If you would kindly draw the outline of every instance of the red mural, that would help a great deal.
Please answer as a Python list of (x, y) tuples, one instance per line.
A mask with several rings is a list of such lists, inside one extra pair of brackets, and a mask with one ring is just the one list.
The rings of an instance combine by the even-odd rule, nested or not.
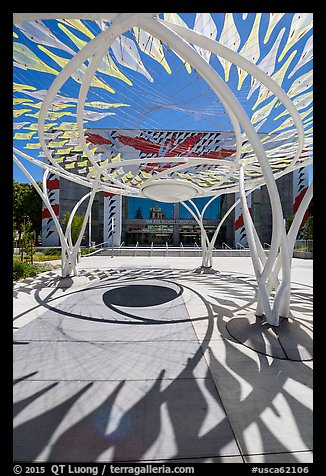
[[(187, 132), (184, 137), (179, 143), (175, 144), (179, 137), (181, 131), (159, 131), (160, 137), (155, 142), (155, 138), (151, 139), (141, 136), (142, 131), (139, 131), (138, 135), (134, 135), (122, 134), (118, 132), (103, 131), (103, 135), (96, 132), (86, 132), (85, 136), (88, 141), (94, 145), (110, 145), (119, 147), (119, 143), (139, 151), (143, 154), (147, 154), (158, 157), (204, 157), (216, 159), (224, 159), (232, 155), (237, 151), (233, 148), (227, 149), (220, 147), (220, 140), (217, 138), (212, 138), (217, 133), (198, 132), (200, 133)], [(162, 141), (167, 135), (172, 135), (162, 146)], [(112, 134), (112, 140), (104, 135), (109, 136)], [(149, 164), (152, 167), (158, 164)]]

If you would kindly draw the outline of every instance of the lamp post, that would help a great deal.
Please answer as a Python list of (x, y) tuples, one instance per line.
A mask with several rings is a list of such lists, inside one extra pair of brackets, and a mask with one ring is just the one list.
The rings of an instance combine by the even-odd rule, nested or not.
[(89, 219), (89, 231), (88, 236), (89, 234), (88, 245), (90, 249), (91, 247), (91, 223), (92, 215), (90, 210)]
[(114, 233), (115, 222), (114, 221), (114, 217), (112, 217), (111, 222), (111, 229), (112, 233), (111, 238), (111, 247), (112, 245), (111, 254), (111, 258), (113, 258), (114, 254), (114, 245), (113, 241)]
[(26, 220), (28, 223), (29, 217), (28, 215), (23, 215), (22, 217), (23, 221), (23, 225), (20, 242), (21, 254), (21, 261), (25, 260), (24, 259), (24, 251), (27, 255), (27, 245), (28, 247), (26, 240), (27, 233), (26, 232)]

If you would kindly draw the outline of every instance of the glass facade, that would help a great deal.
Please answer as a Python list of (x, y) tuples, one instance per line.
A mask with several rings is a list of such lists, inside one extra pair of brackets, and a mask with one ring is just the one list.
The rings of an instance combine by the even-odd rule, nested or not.
[[(145, 246), (158, 245), (180, 246), (181, 242), (184, 246), (193, 246), (200, 245), (200, 228), (189, 211), (182, 204), (176, 203), (166, 203), (158, 202), (148, 199), (142, 199), (127, 197), (125, 207), (125, 232), (124, 239), (126, 245), (134, 245), (138, 243)], [(221, 210), (221, 200), (219, 196), (208, 206), (205, 212), (204, 219), (206, 223), (206, 229), (209, 235), (213, 234), (216, 225), (220, 218)], [(210, 199), (210, 197), (200, 198), (193, 200), (200, 212)], [(208, 226), (210, 221), (213, 226)]]
[[(221, 197), (218, 197), (208, 206), (206, 210), (204, 215), (204, 219), (209, 220), (219, 220), (221, 211)], [(212, 197), (204, 197), (198, 198), (193, 200), (200, 212), (206, 204)], [(190, 213), (184, 206), (180, 204), (180, 218), (185, 218), (187, 219), (193, 217)]]
[[(149, 199), (133, 198), (129, 197), (127, 200), (127, 219), (148, 219), (152, 218), (151, 211), (156, 205), (162, 210), (163, 218), (181, 218), (188, 219), (193, 217), (188, 210), (181, 204), (179, 206), (179, 213), (175, 209), (175, 204), (171, 203), (156, 202)], [(221, 200), (219, 196), (207, 207), (204, 218), (208, 220), (220, 220), (221, 204)], [(192, 200), (200, 211), (201, 211), (205, 205), (210, 199), (212, 197), (204, 197)]]
[(148, 199), (134, 198), (129, 197), (127, 200), (127, 219), (151, 219), (151, 209), (153, 209), (156, 203), (162, 211), (164, 218), (173, 218), (174, 214), (174, 203), (166, 203), (156, 202), (152, 200)]

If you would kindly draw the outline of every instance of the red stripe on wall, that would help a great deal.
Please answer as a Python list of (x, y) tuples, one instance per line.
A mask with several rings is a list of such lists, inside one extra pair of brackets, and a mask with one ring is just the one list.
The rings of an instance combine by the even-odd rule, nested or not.
[(308, 188), (309, 187), (306, 187), (302, 189), (295, 199), (293, 205), (293, 213), (295, 214), (297, 211), (304, 196)]
[(47, 180), (47, 185), (46, 185), (48, 190), (52, 190), (59, 189), (59, 180), (60, 179), (56, 178), (52, 180)]
[[(305, 194), (308, 189), (308, 187), (306, 187), (301, 190), (301, 191), (297, 196), (294, 201), (293, 206), (293, 214), (295, 214), (296, 213)], [(307, 207), (307, 209), (302, 220), (300, 227), (301, 228), (304, 226), (309, 216), (309, 210)]]
[[(241, 214), (235, 222), (235, 230), (237, 230), (241, 227), (245, 225), (244, 224), (243, 214)], [(252, 210), (249, 206), (249, 210), (250, 216), (252, 211)]]
[[(44, 208), (42, 211), (42, 220), (48, 218), (52, 218), (52, 216), (48, 208)], [(59, 216), (59, 206), (58, 204), (54, 204), (52, 207), (56, 216)]]

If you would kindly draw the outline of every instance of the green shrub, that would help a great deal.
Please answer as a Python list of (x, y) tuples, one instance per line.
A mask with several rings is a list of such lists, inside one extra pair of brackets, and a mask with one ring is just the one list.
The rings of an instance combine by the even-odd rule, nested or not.
[(96, 251), (96, 248), (81, 248), (81, 255), (85, 255), (90, 253)]
[(13, 260), (13, 280), (17, 280), (35, 276), (40, 273), (52, 270), (56, 268), (60, 267), (60, 265), (52, 265), (48, 263), (34, 263), (34, 264), (18, 261), (20, 260)]
[(42, 250), (43, 254), (47, 256), (61, 255), (61, 248), (44, 248), (46, 249)]
[(35, 276), (37, 273), (35, 266), (29, 263), (14, 260), (13, 265), (13, 278), (14, 280), (23, 279), (23, 278)]
[(44, 262), (52, 260), (61, 260), (61, 254), (59, 255), (36, 255), (36, 256), (34, 255), (33, 261), (36, 262)]

